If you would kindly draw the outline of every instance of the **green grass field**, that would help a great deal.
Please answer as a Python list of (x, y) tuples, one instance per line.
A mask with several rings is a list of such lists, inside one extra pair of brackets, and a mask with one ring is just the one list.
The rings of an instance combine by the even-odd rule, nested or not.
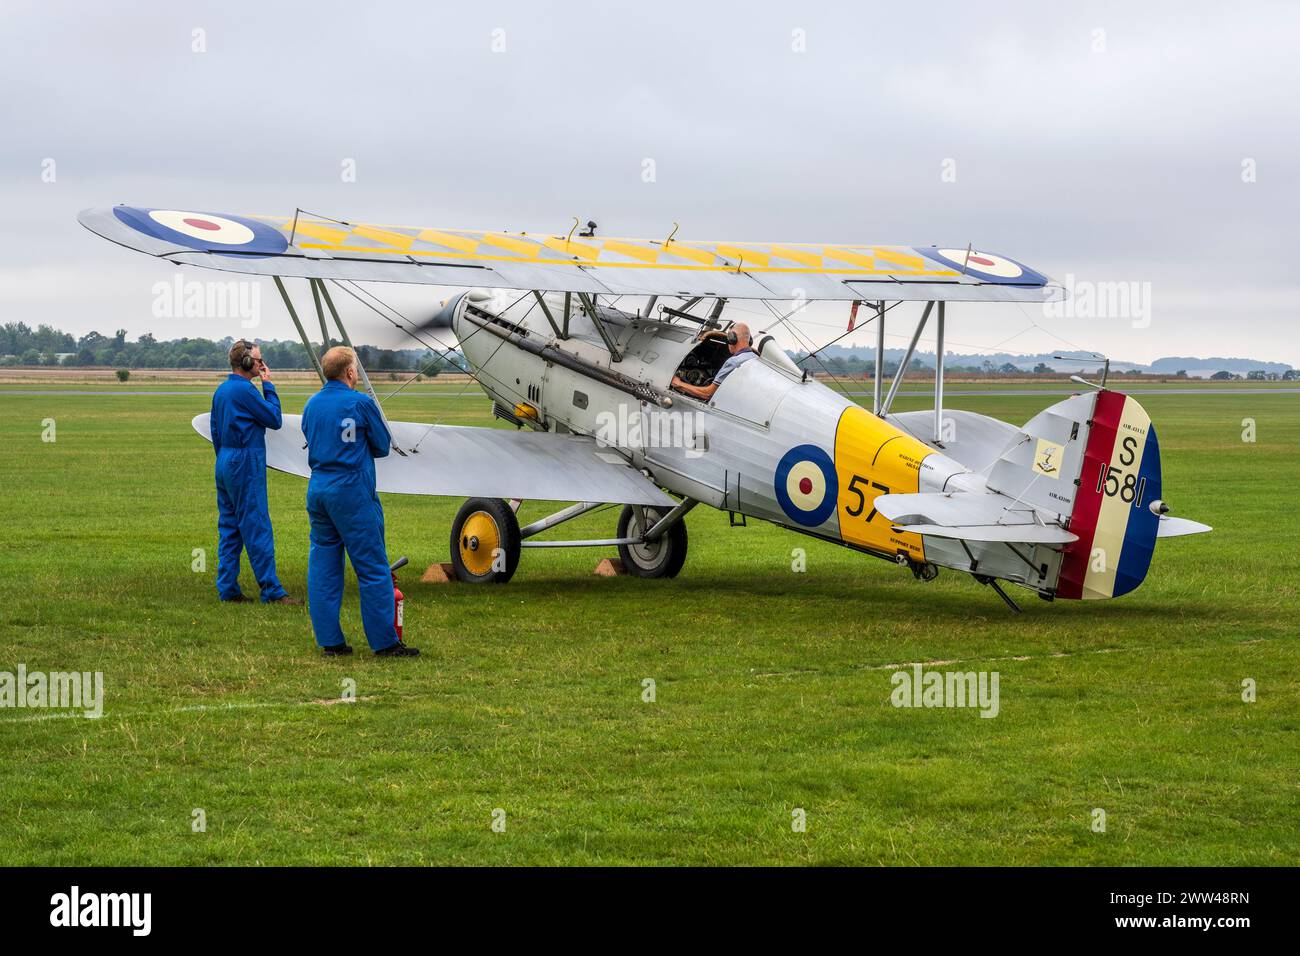
[[(517, 578), (505, 587), (418, 584), (419, 569), (445, 557), (455, 500), (386, 497), (390, 555), (408, 555), (406, 638), (424, 652), (418, 661), (373, 660), (364, 648), (352, 586), (343, 624), (360, 653), (342, 661), (317, 657), (305, 608), (219, 605), (215, 597), (215, 515), (210, 448), (188, 426), (208, 393), (98, 398), (42, 387), (0, 395), (0, 670), (103, 671), (106, 713), (96, 721), (52, 711), (0, 708), (0, 864), (1294, 864), (1300, 861), (1299, 535), (1294, 482), (1300, 469), (1300, 395), (1143, 395), (1161, 436), (1166, 498), (1177, 513), (1215, 525), (1213, 534), (1162, 542), (1146, 584), (1120, 601), (1045, 603), (1022, 591), (1025, 614), (1012, 617), (991, 591), (949, 571), (929, 585), (892, 566), (765, 525), (729, 529), (726, 515), (698, 510), (690, 516), (691, 557), (675, 582), (593, 577), (600, 550), (526, 552)], [(974, 710), (892, 708), (893, 664), (1000, 672), (1001, 714), (982, 720)], [(302, 480), (272, 473), (269, 486), (281, 577), (294, 594), (304, 595), (308, 533)], [(393, 418), (488, 424), (488, 403), (443, 388), (414, 386), (389, 403)], [(1054, 399), (954, 396), (952, 404), (1020, 423)], [(615, 511), (586, 516), (574, 529), (611, 536)], [(807, 572), (791, 572), (791, 549), (807, 548)], [(307, 389), (287, 389), (286, 411), (300, 411)], [(193, 549), (208, 549), (207, 573), (191, 571)], [(338, 703), (345, 679), (355, 680), (357, 703)], [(58, 440), (42, 442), (42, 420), (53, 418)], [(1257, 442), (1242, 441), (1244, 418), (1255, 419)], [(1242, 702), (1245, 678), (1256, 681), (1258, 700)], [(1106, 832), (1092, 830), (1094, 807), (1106, 811)], [(806, 811), (806, 833), (791, 829), (794, 810)], [(656, 701), (643, 702), (643, 679), (656, 681)], [(192, 831), (194, 810), (205, 812), (206, 832)], [(505, 832), (492, 830), (495, 809), (505, 810)], [(550, 509), (528, 503), (526, 519)]]

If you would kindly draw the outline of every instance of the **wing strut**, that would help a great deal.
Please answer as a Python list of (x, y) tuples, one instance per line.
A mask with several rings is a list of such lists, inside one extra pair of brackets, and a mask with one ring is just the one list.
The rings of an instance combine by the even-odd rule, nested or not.
[(945, 301), (939, 301), (938, 308), (936, 330), (936, 367), (935, 390), (935, 403), (933, 437), (933, 444), (942, 447), (944, 372)]
[(882, 400), (882, 389), (884, 369), (885, 310), (883, 299), (877, 303), (877, 319), (875, 360), (873, 384), (873, 413), (881, 416)]
[(610, 353), (613, 362), (619, 362), (622, 358), (621, 350), (611, 337), (602, 320), (597, 313), (596, 305), (592, 297), (587, 293), (581, 291), (578, 295), (585, 311), (589, 317)]
[(314, 305), (317, 315), (322, 335), (322, 350), (327, 350), (329, 346), (329, 336), (328, 329), (324, 313), (322, 309), (320, 291), (318, 287), (318, 280), (313, 279), (309, 281), (313, 298)]
[(277, 275), (272, 277), (277, 288), (284, 302), (297, 331), (304, 348), (308, 355), (322, 383), (326, 380), (319, 359), (308, 338), (280, 277)]
[(878, 414), (883, 418), (888, 415), (889, 410), (901, 384), (927, 322), (935, 303), (932, 301), (927, 303), (922, 315), (915, 329), (906, 351), (901, 361), (886, 398)]
[(534, 290), (533, 294), (544, 315), (554, 332), (557, 338), (567, 338), (567, 335), (563, 334), (560, 328), (557, 324), (541, 292)]
[[(309, 280), (323, 335), (323, 346), (328, 347), (327, 325), (321, 305), (322, 296), (329, 309), (343, 341), (349, 348), (353, 347), (349, 336), (322, 280), (313, 278)], [(272, 277), (300, 337), (302, 343), (322, 384), (326, 381), (320, 360), (308, 337), (281, 279), (278, 275)], [(357, 368), (366, 390), (375, 401), (381, 416), (388, 426), (388, 419), (358, 356)], [(406, 454), (398, 445), (396, 440), (392, 438), (392, 448), (405, 458)]]

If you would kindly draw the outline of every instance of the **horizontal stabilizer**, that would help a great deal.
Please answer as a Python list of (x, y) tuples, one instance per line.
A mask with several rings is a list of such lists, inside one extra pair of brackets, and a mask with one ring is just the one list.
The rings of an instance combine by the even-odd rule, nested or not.
[[(377, 489), (381, 492), (418, 495), (622, 503), (672, 507), (678, 504), (612, 450), (599, 447), (594, 439), (553, 433), (401, 422), (389, 422), (392, 437), (405, 456), (394, 452), (376, 462)], [(284, 415), (281, 429), (265, 432), (267, 467), (302, 477), (311, 476), (300, 415)], [(200, 435), (210, 441), (209, 414), (196, 415), (191, 424)]]
[(1056, 524), (1047, 522), (1034, 509), (996, 492), (956, 492), (952, 493), (920, 493), (880, 495), (873, 501), (874, 507), (900, 530), (931, 536), (969, 541), (1062, 545), (1076, 541), (1078, 537)]
[(1185, 518), (1166, 516), (1162, 516), (1159, 522), (1157, 534), (1158, 538), (1174, 537), (1208, 532), (1213, 530), (1211, 526)]
[(930, 524), (947, 527), (989, 525), (1019, 526), (1041, 524), (1034, 516), (1034, 509), (996, 492), (950, 492), (946, 493), (917, 493), (880, 495), (872, 502), (876, 511), (897, 525)]
[(1068, 544), (1078, 540), (1077, 536), (1058, 526), (1051, 526), (1024, 524), (1018, 525), (982, 525), (944, 526), (928, 524), (900, 524), (895, 526), (898, 530), (925, 535), (969, 541), (1061, 545)]

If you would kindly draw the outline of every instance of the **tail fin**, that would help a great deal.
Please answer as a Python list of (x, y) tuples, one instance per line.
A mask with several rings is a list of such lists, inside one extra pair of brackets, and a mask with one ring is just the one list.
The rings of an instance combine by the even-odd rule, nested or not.
[(1055, 594), (1060, 598), (1089, 599), (1117, 597), (1138, 587), (1148, 571), (1161, 519), (1149, 506), (1161, 498), (1160, 454), (1155, 429), (1143, 407), (1131, 397), (1115, 391), (1103, 390), (1071, 397), (1043, 411), (1023, 427), (1020, 441), (1007, 450), (990, 469), (987, 486), (1016, 501), (1059, 514), (1065, 527), (1077, 538), (1064, 546)]
[(1100, 391), (1095, 396), (1069, 528), (1079, 539), (1065, 547), (1056, 596), (1064, 598), (1096, 599), (1117, 597), (1136, 589), (1147, 575), (1159, 531), (1160, 517), (1150, 506), (1161, 499), (1161, 472), (1159, 447), (1155, 429), (1147, 413), (1134, 398), (1114, 391)]

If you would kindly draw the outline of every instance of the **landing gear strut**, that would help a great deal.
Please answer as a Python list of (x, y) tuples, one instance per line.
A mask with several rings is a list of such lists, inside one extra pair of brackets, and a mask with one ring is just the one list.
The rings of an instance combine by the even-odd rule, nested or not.
[(458, 580), (468, 583), (508, 583), (518, 567), (522, 548), (617, 547), (626, 572), (642, 578), (676, 577), (683, 565), (688, 547), (684, 517), (697, 502), (687, 497), (672, 508), (626, 505), (622, 509), (615, 538), (572, 540), (538, 540), (536, 535), (604, 506), (598, 502), (579, 502), (520, 529), (516, 514), (517, 503), (495, 498), (471, 498), (461, 508), (452, 524), (450, 544), (452, 563)]

